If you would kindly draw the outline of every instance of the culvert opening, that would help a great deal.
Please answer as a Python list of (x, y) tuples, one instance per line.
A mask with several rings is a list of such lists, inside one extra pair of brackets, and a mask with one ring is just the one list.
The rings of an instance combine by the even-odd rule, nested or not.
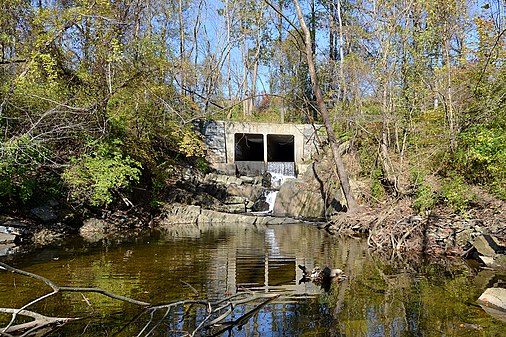
[(264, 149), (263, 134), (257, 134), (235, 133), (235, 161), (264, 161)]
[(268, 134), (267, 137), (267, 158), (268, 162), (294, 162), (295, 155), (294, 140), (294, 135), (280, 135)]

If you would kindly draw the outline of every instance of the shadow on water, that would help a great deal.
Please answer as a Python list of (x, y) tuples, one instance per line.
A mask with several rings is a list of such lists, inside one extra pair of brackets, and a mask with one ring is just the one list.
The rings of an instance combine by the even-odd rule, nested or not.
[[(506, 278), (490, 271), (475, 269), (462, 262), (446, 264), (427, 264), (422, 261), (389, 260), (369, 253), (366, 242), (360, 239), (334, 237), (310, 225), (257, 226), (234, 224), (220, 227), (178, 226), (124, 242), (99, 242), (91, 245), (80, 240), (69, 241), (65, 246), (41, 249), (3, 262), (50, 279), (60, 285), (79, 287), (99, 287), (124, 296), (151, 303), (166, 303), (192, 299), (217, 301), (238, 293), (279, 294), (278, 298), (268, 302), (238, 327), (229, 330), (224, 335), (243, 336), (504, 336), (506, 324), (487, 315), (475, 302), (484, 289), (494, 284), (504, 283)], [(111, 299), (98, 294), (62, 293), (30, 308), (45, 315), (84, 318), (52, 331), (48, 336), (184, 336), (194, 331), (207, 314), (202, 307), (183, 305), (167, 310), (150, 312), (131, 304)], [(36, 297), (49, 292), (46, 286), (23, 276), (0, 272), (0, 307), (18, 308)], [(310, 282), (298, 282), (303, 276), (298, 264), (311, 268), (317, 265), (343, 269), (349, 278), (339, 283), (333, 283), (327, 291)], [(227, 320), (232, 321), (254, 308), (249, 304), (235, 306)], [(210, 335), (219, 330), (199, 330), (199, 335)], [(2, 325), (6, 324), (10, 316), (3, 315)]]

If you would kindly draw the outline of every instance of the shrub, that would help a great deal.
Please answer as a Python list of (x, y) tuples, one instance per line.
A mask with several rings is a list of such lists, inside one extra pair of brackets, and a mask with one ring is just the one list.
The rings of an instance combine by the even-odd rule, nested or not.
[(199, 158), (201, 157), (197, 158), (195, 162), (195, 166), (201, 173), (206, 174), (210, 172), (211, 170), (209, 166), (209, 163), (203, 158)]
[(435, 194), (430, 187), (424, 184), (420, 184), (416, 189), (415, 195), (415, 199), (413, 203), (413, 208), (419, 213), (421, 213), (431, 209), (436, 205), (437, 199)]
[(371, 194), (374, 199), (374, 200), (379, 201), (383, 200), (385, 196), (385, 189), (382, 183), (382, 181), (383, 173), (381, 169), (378, 168), (373, 171), (372, 176), (371, 190)]
[(506, 130), (500, 126), (477, 125), (460, 134), (460, 147), (456, 155), (456, 165), (459, 170), (467, 178), (474, 183), (487, 185), (497, 195), (506, 201), (506, 168)]
[(5, 198), (11, 198), (26, 203), (32, 196), (37, 185), (37, 181), (38, 169), (48, 155), (48, 149), (33, 141), (26, 135), (18, 137), (15, 137), (5, 142), (0, 143), (0, 148), (1, 152), (0, 159), (0, 197)]
[(437, 196), (435, 192), (426, 182), (426, 177), (425, 173), (419, 170), (414, 170), (411, 174), (411, 184), (413, 187), (415, 198), (413, 204), (413, 208), (419, 213), (421, 213), (431, 209), (437, 204)]
[(467, 210), (469, 202), (475, 199), (475, 197), (470, 191), (470, 187), (461, 176), (456, 175), (452, 175), (444, 180), (441, 193), (443, 198), (447, 205), (454, 209), (456, 212), (463, 213)]
[(111, 203), (114, 199), (113, 192), (128, 187), (131, 182), (136, 181), (138, 182), (141, 174), (141, 164), (127, 156), (123, 155), (118, 147), (121, 142), (114, 142), (111, 144), (98, 144), (95, 149), (91, 154), (85, 154), (71, 159), (70, 165), (61, 176), (69, 189), (71, 199), (79, 203), (87, 203), (93, 206), (105, 206)]

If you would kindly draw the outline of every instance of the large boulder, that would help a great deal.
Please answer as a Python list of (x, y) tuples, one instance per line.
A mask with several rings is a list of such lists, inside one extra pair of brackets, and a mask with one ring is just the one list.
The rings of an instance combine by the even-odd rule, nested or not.
[(288, 180), (281, 186), (275, 202), (272, 214), (276, 216), (286, 216), (310, 218), (321, 218), (325, 216), (325, 204), (320, 191), (315, 186), (305, 182), (296, 180)]

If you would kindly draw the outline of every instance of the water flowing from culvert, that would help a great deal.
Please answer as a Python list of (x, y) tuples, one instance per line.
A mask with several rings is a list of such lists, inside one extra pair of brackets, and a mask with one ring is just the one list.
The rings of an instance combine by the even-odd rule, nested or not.
[(263, 196), (265, 200), (269, 205), (268, 210), (261, 212), (257, 212), (257, 214), (267, 214), (272, 213), (275, 203), (276, 198), (279, 191), (277, 189), (288, 179), (295, 178), (295, 162), (268, 162), (267, 167), (267, 171), (271, 176), (271, 187), (276, 189), (270, 190), (266, 190)]
[(287, 179), (291, 178), (295, 178), (295, 162), (268, 162), (267, 167), (267, 171), (271, 176), (271, 185), (275, 188), (281, 186)]
[(268, 209), (267, 213), (271, 213), (273, 211), (275, 203), (276, 197), (279, 191), (267, 191), (266, 194), (266, 201), (269, 205), (269, 209)]

